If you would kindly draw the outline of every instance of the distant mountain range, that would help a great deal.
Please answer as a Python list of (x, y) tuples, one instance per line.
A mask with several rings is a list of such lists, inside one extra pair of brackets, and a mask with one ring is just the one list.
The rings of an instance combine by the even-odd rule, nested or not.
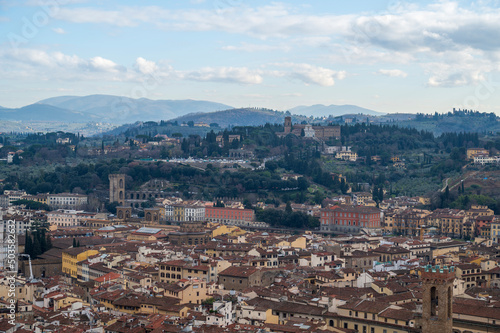
[(325, 105), (297, 106), (286, 112), (260, 108), (237, 108), (224, 104), (207, 101), (187, 100), (152, 100), (145, 98), (138, 99), (109, 95), (91, 95), (87, 96), (62, 96), (42, 100), (36, 103), (19, 108), (10, 108), (0, 107), (0, 131), (14, 131), (18, 130), (36, 132), (54, 128), (52, 124), (72, 129), (76, 132), (80, 130), (93, 134), (108, 130), (118, 125), (123, 125), (115, 132), (150, 121), (175, 120), (180, 124), (191, 122), (217, 123), (222, 128), (230, 126), (256, 126), (268, 123), (283, 123), (285, 116), (290, 115), (293, 123), (325, 123), (340, 121), (336, 117), (342, 116), (350, 121), (368, 121), (372, 123), (391, 123), (431, 131), (438, 135), (444, 132), (464, 132), (475, 131), (483, 133), (500, 131), (500, 118), (492, 114), (458, 114), (442, 115), (436, 118), (430, 115), (416, 120), (416, 114), (387, 114), (353, 105)]
[(4, 108), (0, 108), (0, 120), (19, 121), (29, 122), (32, 121), (47, 121), (70, 122), (82, 122), (99, 121), (100, 117), (92, 114), (65, 109), (49, 105), (41, 104), (32, 104), (21, 108), (14, 109)]
[[(233, 109), (230, 105), (207, 101), (189, 100), (153, 100), (145, 98), (135, 99), (120, 96), (108, 95), (90, 95), (88, 96), (62, 96), (45, 99), (34, 104), (19, 108), (6, 108), (0, 107), (0, 120), (23, 121), (56, 121), (79, 122), (101, 122), (117, 124), (133, 123), (139, 121), (151, 121), (168, 120), (188, 115), (196, 114), (198, 121), (204, 121), (203, 114), (218, 111), (223, 111)], [(337, 116), (348, 114), (357, 114), (362, 113), (366, 115), (378, 116), (384, 114), (379, 112), (353, 105), (331, 105), (327, 106), (319, 104), (310, 106), (300, 106), (290, 109), (290, 113), (312, 117)], [(253, 114), (253, 116), (263, 117), (264, 122), (276, 122), (281, 115), (276, 115), (265, 109), (259, 109), (258, 114)], [(224, 112), (216, 120), (221, 126), (228, 125), (235, 125), (224, 119)], [(254, 121), (260, 124), (263, 122), (246, 117), (250, 124)], [(249, 108), (235, 110), (242, 110), (251, 111)]]
[(379, 112), (361, 107), (354, 105), (331, 105), (315, 104), (317, 105), (305, 106), (298, 106), (290, 109), (289, 111), (294, 114), (316, 117), (333, 117), (340, 116), (348, 114), (363, 114), (367, 115), (380, 116), (386, 113)]
[(82, 97), (76, 96), (63, 96), (46, 99), (38, 102), (41, 105), (45, 104), (68, 110), (77, 111), (96, 116), (102, 121), (120, 124), (141, 121), (153, 121), (166, 120), (194, 112), (209, 112), (213, 111), (230, 109), (233, 107), (224, 104), (206, 101), (186, 100), (151, 100), (146, 98), (134, 99), (126, 97), (107, 95), (91, 95)]

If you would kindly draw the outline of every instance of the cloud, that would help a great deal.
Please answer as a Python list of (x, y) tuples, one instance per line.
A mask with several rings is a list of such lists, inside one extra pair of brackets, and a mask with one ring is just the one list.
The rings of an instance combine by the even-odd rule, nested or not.
[(152, 79), (163, 82), (167, 80), (184, 80), (208, 82), (219, 82), (245, 84), (259, 84), (263, 82), (262, 70), (255, 70), (245, 67), (208, 67), (184, 71), (176, 70), (171, 66), (163, 62), (156, 63), (139, 56), (133, 65), (129, 67), (118, 64), (111, 60), (98, 56), (88, 59), (84, 59), (74, 55), (67, 55), (60, 52), (54, 52), (50, 53), (42, 50), (20, 48), (13, 51), (8, 49), (0, 50), (0, 62), (5, 65), (0, 68), (0, 76), (14, 79), (35, 77), (41, 77), (52, 80), (77, 80), (100, 81), (142, 82)]
[(52, 28), (52, 30), (58, 34), (64, 34), (66, 33), (64, 29), (60, 28)]
[(336, 79), (341, 80), (346, 77), (346, 71), (337, 71), (322, 67), (312, 65), (304, 63), (282, 63), (278, 64), (275, 64), (279, 67), (286, 67), (291, 69), (287, 72), (279, 72), (279, 75), (282, 75), (297, 79), (307, 84), (314, 84), (322, 86), (333, 86)]
[(88, 59), (84, 59), (74, 55), (69, 55), (59, 52), (47, 52), (42, 50), (17, 48), (13, 50), (7, 49), (0, 51), (0, 61), (6, 65), (0, 71), (4, 77), (16, 78), (19, 77), (33, 77), (35, 76), (53, 80), (71, 80), (77, 78), (95, 80), (104, 79), (109, 80), (118, 79), (126, 73), (126, 68), (117, 64), (111, 60), (98, 56)]
[(200, 81), (210, 81), (227, 82), (249, 84), (257, 84), (262, 83), (263, 79), (259, 72), (260, 71), (251, 70), (245, 67), (207, 67), (200, 70), (187, 72), (182, 74), (182, 77), (189, 80)]
[[(479, 3), (466, 7), (457, 2), (445, 0), (427, 5), (397, 3), (378, 13), (364, 13), (344, 15), (325, 13), (316, 14), (288, 4), (276, 3), (254, 7), (244, 1), (224, 1), (224, 6), (215, 6), (211, 9), (199, 8), (167, 10), (158, 6), (146, 6), (142, 7), (124, 6), (111, 10), (89, 7), (60, 8), (55, 18), (76, 23), (96, 23), (124, 27), (133, 27), (141, 25), (150, 25), (159, 29), (170, 31), (224, 32), (233, 35), (242, 35), (263, 41), (273, 40), (267, 44), (243, 42), (239, 45), (227, 45), (222, 47), (226, 51), (259, 52), (273, 51), (292, 52), (295, 48), (304, 53), (304, 46), (318, 49), (322, 58), (337, 63), (352, 63), (365, 65), (387, 63), (413, 63), (425, 69), (439, 60), (444, 67), (451, 61), (440, 56), (444, 53), (459, 53), (465, 49), (484, 52), (477, 58), (484, 61), (479, 76), (496, 69), (495, 56), (500, 50), (500, 9), (489, 2)], [(313, 73), (297, 72), (296, 77), (306, 82), (328, 86), (334, 84), (335, 77), (325, 71), (316, 69)], [(460, 79), (438, 80), (436, 75), (431, 74), (433, 86), (442, 82), (466, 84), (478, 76), (475, 69), (471, 68)], [(198, 73), (202, 79), (208, 74)], [(386, 75), (395, 75), (392, 73), (379, 73)], [(256, 76), (251, 81), (255, 82)]]
[(89, 67), (93, 69), (98, 71), (109, 72), (116, 72), (120, 70), (120, 66), (117, 65), (117, 64), (110, 60), (97, 56), (98, 57), (91, 58), (89, 61)]
[(388, 76), (393, 77), (400, 77), (404, 78), (407, 77), (407, 73), (401, 70), (395, 69), (387, 70), (389, 69), (380, 69), (378, 72), (379, 74)]
[(231, 45), (227, 45), (222, 47), (223, 50), (230, 51), (254, 52), (260, 52), (273, 51), (277, 50), (280, 51), (287, 52), (291, 50), (291, 46), (283, 44), (279, 45), (260, 44), (256, 44), (246, 43), (244, 42), (237, 46)]
[(135, 67), (142, 73), (145, 74), (150, 74), (156, 71), (158, 71), (158, 68), (155, 62), (151, 61), (149, 61), (141, 57), (140, 57), (136, 59)]

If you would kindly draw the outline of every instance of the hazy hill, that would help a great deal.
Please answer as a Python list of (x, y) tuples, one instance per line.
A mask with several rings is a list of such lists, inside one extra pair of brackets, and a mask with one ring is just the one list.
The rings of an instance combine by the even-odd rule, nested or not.
[(38, 104), (33, 104), (20, 108), (12, 109), (4, 108), (0, 110), (0, 120), (21, 121), (47, 121), (70, 122), (85, 122), (94, 121), (100, 118), (92, 114), (68, 110), (50, 105)]
[(138, 121), (150, 121), (167, 120), (176, 117), (195, 112), (208, 112), (228, 109), (233, 107), (223, 104), (206, 101), (186, 100), (151, 100), (146, 98), (134, 99), (126, 97), (109, 95), (90, 95), (88, 96), (63, 96), (46, 99), (39, 102), (41, 104), (46, 104), (66, 109), (71, 110), (94, 114), (100, 116), (102, 121), (118, 123), (130, 123)]
[[(203, 122), (208, 124), (213, 123), (217, 123), (220, 127), (235, 126), (256, 126), (263, 125), (267, 123), (283, 123), (286, 115), (290, 115), (289, 113), (260, 108), (238, 108), (215, 112), (190, 114), (173, 119), (171, 121), (177, 121), (179, 124), (190, 121), (197, 122)], [(307, 119), (306, 117), (294, 115), (291, 114), (293, 123), (300, 122)]]
[(418, 115), (412, 120), (395, 122), (398, 126), (415, 128), (418, 130), (424, 130), (433, 132), (435, 136), (447, 132), (466, 132), (489, 133), (500, 133), (500, 118), (493, 113), (482, 113), (478, 112), (470, 113), (459, 112), (451, 113), (441, 114), (437, 116), (427, 115), (426, 116)]
[(291, 113), (304, 115), (308, 116), (319, 117), (326, 117), (331, 116), (335, 117), (347, 114), (362, 114), (378, 116), (385, 114), (383, 113), (361, 107), (354, 105), (327, 105), (317, 104), (310, 106), (298, 106), (293, 108), (289, 110)]

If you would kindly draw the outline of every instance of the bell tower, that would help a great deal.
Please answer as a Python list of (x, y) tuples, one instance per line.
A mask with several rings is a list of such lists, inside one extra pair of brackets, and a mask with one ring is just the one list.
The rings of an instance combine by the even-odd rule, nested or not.
[(290, 115), (285, 117), (284, 126), (284, 133), (287, 134), (291, 132), (292, 123)]
[(125, 174), (109, 174), (108, 179), (109, 177), (110, 185), (110, 193), (109, 198), (110, 202), (117, 202), (121, 205), (124, 205), (125, 201)]
[(455, 270), (453, 266), (445, 266), (441, 267), (438, 265), (434, 266), (428, 265), (421, 272), (421, 276), (423, 285), (421, 331), (423, 333), (452, 333), (453, 321), (453, 283), (455, 279)]

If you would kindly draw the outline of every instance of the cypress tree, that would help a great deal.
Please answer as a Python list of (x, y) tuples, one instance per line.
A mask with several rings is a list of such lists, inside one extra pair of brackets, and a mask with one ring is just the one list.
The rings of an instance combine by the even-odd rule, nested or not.
[(74, 237), (73, 240), (73, 247), (77, 247), (76, 239)]
[(45, 233), (45, 229), (42, 229), (40, 235), (40, 241), (41, 249), (42, 253), (46, 252), (48, 250), (47, 246)]
[(38, 237), (34, 237), (33, 248), (33, 252), (32, 259), (37, 257), (38, 255), (42, 254), (41, 247), (41, 245)]
[(33, 252), (33, 245), (32, 241), (31, 236), (32, 235), (28, 234), (28, 230), (26, 230), (25, 237), (25, 248), (24, 253), (25, 253), (31, 256), (33, 255), (32, 250)]
[(77, 246), (78, 247), (80, 247), (80, 243), (78, 239)]
[(51, 238), (48, 234), (46, 237), (46, 242), (47, 250), (50, 250), (52, 247)]

